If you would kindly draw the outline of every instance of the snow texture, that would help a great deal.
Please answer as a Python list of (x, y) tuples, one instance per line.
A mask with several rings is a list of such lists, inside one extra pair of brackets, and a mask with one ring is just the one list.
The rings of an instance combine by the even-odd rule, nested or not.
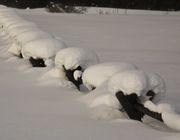
[(85, 103), (87, 103), (90, 108), (92, 108), (100, 106), (107, 106), (111, 108), (117, 109), (121, 109), (122, 108), (117, 99), (114, 95), (110, 94), (109, 93), (107, 89), (107, 84), (106, 82), (99, 87), (93, 91), (91, 91), (91, 93), (87, 95), (85, 95), (82, 99), (84, 100), (85, 98)]
[(162, 118), (165, 124), (169, 127), (175, 130), (180, 131), (180, 115), (176, 113), (175, 114), (175, 109), (169, 104), (165, 103), (161, 103), (157, 105), (150, 101), (146, 101), (144, 105), (147, 108), (152, 111), (157, 112), (161, 114), (162, 114)]
[(77, 79), (82, 77), (82, 74), (83, 72), (79, 70), (75, 70), (77, 71), (74, 71), (74, 76), (75, 80), (79, 80)]
[(65, 48), (66, 46), (64, 42), (53, 38), (47, 38), (43, 39), (40, 39), (34, 40), (24, 45), (24, 47), (22, 49), (22, 54), (24, 58), (31, 58), (29, 57), (37, 58), (41, 58), (46, 59), (51, 58), (55, 56), (57, 51), (59, 51), (61, 49)]
[(111, 77), (108, 83), (108, 87), (109, 91), (113, 94), (115, 94), (120, 91), (122, 91), (125, 95), (129, 95), (134, 93), (138, 95), (136, 96), (145, 96), (148, 91), (153, 91), (156, 95), (154, 101), (157, 102), (160, 100), (161, 100), (165, 93), (165, 86), (164, 81), (161, 77), (157, 75), (152, 73), (148, 73), (140, 70), (131, 70), (129, 71), (119, 72)]
[(17, 36), (16, 37), (16, 42), (22, 46), (23, 46), (27, 43), (34, 40), (38, 39), (42, 39), (43, 38), (44, 39), (52, 37), (50, 34), (40, 30), (41, 29), (36, 29), (32, 30), (22, 33)]
[[(0, 135), (1, 139), (10, 140), (38, 139), (39, 140), (55, 140), (59, 139), (66, 140), (82, 140), (86, 139), (101, 140), (121, 139), (128, 140), (137, 140), (145, 138), (148, 140), (179, 140), (180, 134), (168, 128), (163, 124), (157, 121), (151, 119), (151, 123), (147, 124), (124, 118), (119, 109), (121, 109), (117, 100), (107, 89), (107, 81), (100, 86), (86, 95), (76, 90), (66, 88), (72, 85), (66, 81), (59, 81), (59, 77), (53, 81), (48, 78), (41, 81), (37, 80), (40, 75), (44, 74), (49, 70), (48, 68), (40, 69), (31, 67), (27, 60), (14, 57), (9, 58), (7, 51), (14, 41), (9, 35), (10, 31), (6, 31), (12, 26), (6, 26), (0, 30), (0, 108), (1, 112), (0, 123)], [(102, 62), (121, 61), (129, 62), (137, 65), (146, 71), (146, 70), (158, 73), (166, 80), (167, 90), (167, 100), (178, 108), (180, 107), (179, 101), (180, 99), (179, 92), (180, 78), (179, 74), (180, 68), (179, 46), (180, 42), (179, 38), (180, 34), (179, 25), (180, 19), (178, 13), (170, 13), (167, 17), (164, 12), (160, 13), (156, 11), (148, 11), (148, 14), (144, 15), (144, 11), (136, 11), (124, 10), (123, 15), (86, 15), (46, 13), (44, 9), (38, 9), (20, 10), (8, 8), (0, 11), (0, 21), (1, 27), (3, 27), (1, 19), (5, 17), (15, 16), (16, 12), (26, 19), (38, 24), (43, 30), (64, 38), (69, 46), (76, 46), (84, 48), (90, 48), (96, 50)], [(179, 127), (179, 118), (177, 114), (171, 113), (164, 109), (162, 109), (163, 118), (167, 126), (172, 128)], [(59, 70), (55, 70), (49, 75), (60, 76)], [(84, 96), (84, 102), (87, 102), (88, 106), (84, 105), (78, 99)], [(97, 121), (91, 118), (91, 114), (96, 119), (110, 119), (111, 121), (107, 120), (103, 121)], [(55, 86), (56, 82), (64, 86)], [(41, 86), (45, 81), (48, 85)]]
[(21, 51), (21, 48), (18, 44), (14, 43), (13, 42), (11, 46), (8, 50), (8, 52), (16, 56), (20, 56), (19, 55)]
[(104, 83), (106, 81), (114, 74), (118, 72), (121, 72), (129, 70), (137, 69), (137, 67), (131, 64), (125, 63), (115, 62), (113, 63), (103, 63), (95, 65), (92, 66), (85, 70), (82, 76), (83, 83), (89, 90), (93, 90), (91, 89), (98, 87)]
[(26, 26), (22, 25), (24, 26), (15, 27), (10, 30), (9, 31), (9, 35), (14, 41), (16, 37), (16, 36), (20, 35), (22, 33), (33, 30), (37, 29), (36, 25), (35, 27), (33, 26)]
[(79, 66), (81, 66), (82, 70), (84, 70), (88, 68), (89, 66), (94, 65), (98, 63), (99, 63), (99, 59), (95, 52), (89, 49), (82, 48), (70, 47), (68, 48), (67, 48), (60, 50), (57, 54), (55, 58), (55, 63), (56, 67), (62, 67), (64, 65), (65, 68), (67, 69), (71, 69), (71, 70), (75, 69)]

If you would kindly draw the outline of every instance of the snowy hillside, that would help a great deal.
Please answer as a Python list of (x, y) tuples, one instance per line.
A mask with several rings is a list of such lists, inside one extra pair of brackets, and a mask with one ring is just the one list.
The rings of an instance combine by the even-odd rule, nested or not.
[[(93, 91), (86, 94), (77, 90), (72, 84), (64, 80), (58, 78), (58, 71), (50, 67), (42, 68), (33, 68), (27, 59), (21, 59), (8, 53), (8, 49), (13, 45), (19, 49), (22, 44), (18, 42), (16, 44), (12, 44), (18, 40), (13, 38), (6, 30), (0, 29), (0, 129), (0, 139), (5, 140), (24, 140), (28, 139), (35, 140), (55, 140), (59, 139), (66, 140), (117, 140), (121, 139), (126, 140), (139, 140), (143, 139), (152, 140), (179, 140), (180, 136), (179, 132), (166, 127), (165, 125), (148, 117), (146, 123), (135, 121), (129, 119), (118, 111), (119, 105), (113, 94), (108, 94), (107, 83), (103, 84)], [(133, 64), (144, 71), (153, 72), (158, 74), (165, 79), (166, 87), (166, 97), (165, 101), (176, 107), (176, 111), (180, 114), (180, 94), (179, 90), (180, 80), (180, 25), (180, 16), (173, 13), (167, 15), (154, 12), (147, 14), (139, 11), (132, 14), (109, 15), (87, 14), (82, 15), (74, 14), (51, 14), (39, 9), (36, 11), (32, 10), (16, 10), (17, 14), (17, 21), (29, 20), (32, 25), (33, 30), (37, 28), (42, 31), (45, 35), (40, 43), (32, 42), (23, 44), (27, 57), (37, 57), (42, 56), (41, 51), (35, 52), (37, 43), (44, 51), (44, 46), (48, 49), (58, 41), (62, 45), (61, 39), (69, 47), (77, 47), (91, 49), (95, 51), (102, 62), (125, 62)], [(56, 54), (55, 47), (51, 53), (52, 54), (44, 55), (43, 59), (50, 60)], [(45, 43), (49, 38), (52, 43)], [(11, 22), (4, 19), (3, 21), (7, 23)], [(0, 18), (4, 17), (1, 11)], [(10, 26), (7, 24), (6, 29), (8, 30)], [(180, 121), (177, 116), (177, 124)], [(20, 40), (25, 40), (23, 36)]]

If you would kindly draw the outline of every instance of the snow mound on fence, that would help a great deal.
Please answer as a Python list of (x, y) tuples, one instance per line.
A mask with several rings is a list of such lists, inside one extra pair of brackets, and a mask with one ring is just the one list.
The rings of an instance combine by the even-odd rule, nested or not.
[(15, 37), (25, 32), (33, 30), (37, 30), (38, 28), (35, 26), (18, 26), (20, 27), (16, 27), (9, 30), (9, 36), (13, 39), (17, 38)]
[(31, 58), (29, 57), (37, 58), (41, 58), (46, 59), (51, 58), (55, 56), (57, 51), (59, 51), (61, 49), (65, 48), (66, 46), (64, 42), (53, 38), (46, 38), (44, 39), (40, 39), (34, 40), (24, 45), (22, 49), (22, 54), (24, 58)]
[(8, 51), (11, 55), (12, 54), (16, 56), (19, 56), (21, 51), (21, 47), (17, 44), (16, 43), (12, 43), (11, 47), (8, 49)]
[(55, 63), (56, 67), (62, 67), (64, 65), (66, 69), (75, 69), (79, 66), (81, 66), (83, 70), (92, 65), (94, 65), (98, 63), (99, 61), (98, 57), (95, 52), (89, 49), (79, 48), (72, 47), (70, 48), (66, 48), (62, 50), (60, 50), (57, 54), (55, 58)]
[(108, 87), (109, 91), (113, 94), (115, 94), (120, 91), (122, 91), (125, 95), (129, 95), (134, 93), (138, 95), (138, 96), (145, 95), (148, 91), (152, 91), (158, 96), (155, 96), (155, 102), (157, 102), (162, 99), (163, 96), (164, 98), (165, 91), (165, 87), (164, 80), (159, 76), (155, 74), (151, 73), (147, 73), (143, 71), (139, 70), (132, 70), (128, 71), (120, 72), (111, 77), (108, 82)]
[(17, 36), (16, 36), (15, 40), (18, 41), (16, 42), (22, 46), (29, 42), (33, 40), (44, 38), (48, 38), (52, 37), (50, 34), (40, 30), (41, 29), (35, 29), (34, 27), (34, 30), (27, 31), (22, 33)]
[[(34, 40), (53, 37), (51, 35), (45, 32), (40, 30), (40, 29), (32, 27), (28, 28), (24, 27), (20, 27), (22, 28), (15, 29), (14, 32), (11, 32), (11, 36), (13, 40), (13, 42), (11, 46), (8, 51), (9, 52), (15, 55), (19, 55), (21, 52), (22, 47), (29, 42)], [(14, 36), (16, 37), (13, 37)]]
[(103, 63), (92, 66), (85, 70), (82, 76), (83, 84), (90, 90), (101, 85), (102, 84), (107, 80), (114, 74), (118, 72), (120, 72), (128, 70), (132, 70), (137, 69), (137, 67), (131, 64), (125, 63), (115, 62), (113, 63)]
[(113, 94), (115, 94), (120, 91), (122, 91), (125, 95), (129, 95), (134, 93), (138, 95), (139, 97), (148, 87), (148, 78), (144, 72), (139, 70), (137, 71), (129, 71), (121, 72), (116, 74), (111, 77), (108, 83), (108, 87), (109, 91)]
[(38, 26), (34, 23), (29, 21), (23, 20), (18, 20), (17, 22), (8, 26), (7, 29), (10, 33), (12, 29), (18, 27), (36, 27)]

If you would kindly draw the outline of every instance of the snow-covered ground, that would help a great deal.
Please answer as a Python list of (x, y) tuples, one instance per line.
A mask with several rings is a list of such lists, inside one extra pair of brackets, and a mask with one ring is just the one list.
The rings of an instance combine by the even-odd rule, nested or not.
[[(154, 120), (146, 124), (126, 119), (119, 119), (120, 114), (111, 108), (105, 108), (101, 106), (92, 112), (92, 108), (81, 102), (83, 100), (89, 102), (94, 98), (95, 94), (103, 95), (108, 93), (106, 86), (102, 86), (86, 95), (73, 88), (63, 87), (61, 80), (46, 79), (46, 85), (40, 77), (47, 72), (50, 68), (32, 68), (28, 61), (19, 59), (15, 57), (9, 57), (7, 51), (12, 43), (4, 32), (0, 30), (0, 122), (0, 139), (5, 140), (22, 140), (26, 139), (41, 140), (55, 140), (59, 139), (68, 140), (74, 139), (81, 140), (87, 139), (92, 140), (117, 140), (121, 139), (126, 140), (152, 139), (157, 140), (179, 140), (180, 134), (165, 127), (165, 126)], [(97, 52), (102, 62), (111, 62), (113, 61), (126, 62), (134, 64), (143, 70), (157, 73), (165, 79), (167, 91), (166, 96), (166, 100), (176, 107), (178, 112), (180, 112), (180, 95), (179, 91), (180, 79), (179, 70), (180, 72), (180, 15), (174, 15), (154, 14), (143, 15), (145, 14), (115, 15), (96, 15), (90, 14), (86, 15), (70, 14), (50, 14), (39, 10), (31, 12), (31, 10), (17, 10), (18, 14), (25, 19), (35, 23), (43, 30), (57, 37), (61, 37), (66, 43), (68, 47), (73, 47), (90, 48)], [(116, 117), (110, 117), (114, 113)], [(104, 101), (108, 97), (104, 96)], [(94, 116), (98, 114), (102, 116)]]

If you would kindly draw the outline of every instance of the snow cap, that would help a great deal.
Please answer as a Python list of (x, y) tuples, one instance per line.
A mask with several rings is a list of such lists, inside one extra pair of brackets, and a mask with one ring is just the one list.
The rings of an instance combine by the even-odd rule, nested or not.
[(80, 65), (83, 70), (90, 66), (98, 63), (99, 61), (98, 57), (95, 52), (89, 49), (81, 48), (69, 47), (71, 48), (66, 48), (59, 51), (56, 55), (55, 59), (55, 63), (56, 67), (62, 67), (64, 65), (65, 68), (68, 69), (76, 69)]
[(128, 70), (132, 70), (137, 69), (136, 66), (133, 65), (128, 63), (118, 62), (110, 62), (112, 63), (108, 62), (110, 63), (102, 63), (95, 65), (94, 65), (90, 67), (84, 71), (82, 76), (83, 84), (90, 90), (94, 88), (94, 87), (98, 87), (100, 86), (106, 81), (114, 74), (120, 72)]
[(112, 76), (108, 82), (108, 87), (109, 91), (113, 94), (115, 94), (120, 91), (122, 91), (125, 95), (129, 95), (134, 93), (138, 95), (139, 97), (143, 92), (143, 91), (147, 89), (148, 83), (148, 78), (144, 72), (140, 70), (128, 70), (130, 71), (126, 71), (118, 73)]
[(24, 47), (22, 47), (22, 54), (24, 58), (28, 58), (31, 57), (36, 58), (40, 58), (47, 59), (55, 56), (56, 52), (60, 50), (61, 49), (66, 47), (65, 43), (59, 40), (52, 38), (46, 38), (44, 39), (39, 39), (31, 41), (24, 45)]

